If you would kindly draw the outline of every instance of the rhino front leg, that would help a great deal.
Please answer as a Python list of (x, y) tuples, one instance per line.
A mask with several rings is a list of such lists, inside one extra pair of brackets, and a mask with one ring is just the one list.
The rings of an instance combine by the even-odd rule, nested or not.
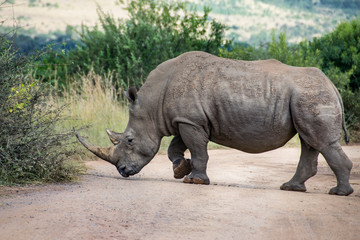
[(317, 169), (318, 159), (319, 152), (306, 144), (302, 138), (301, 141), (301, 154), (299, 163), (295, 174), (292, 179), (288, 182), (283, 184), (280, 188), (282, 189), (280, 190), (297, 191), (306, 191), (305, 182), (308, 179), (313, 176), (317, 173)]
[(206, 173), (207, 164), (208, 160), (207, 145), (209, 141), (208, 137), (204, 130), (200, 127), (197, 127), (193, 125), (185, 124), (179, 124), (179, 129), (182, 140), (189, 150), (191, 154), (191, 158), (190, 162), (192, 171), (190, 175), (189, 175), (184, 178), (184, 183), (205, 184), (210, 184), (210, 181)]
[(173, 164), (174, 178), (179, 179), (180, 179), (187, 175), (191, 173), (191, 168), (190, 161), (189, 159), (185, 159), (184, 154), (187, 148), (182, 139), (180, 135), (176, 135), (172, 140), (168, 149), (168, 156), (170, 160)]

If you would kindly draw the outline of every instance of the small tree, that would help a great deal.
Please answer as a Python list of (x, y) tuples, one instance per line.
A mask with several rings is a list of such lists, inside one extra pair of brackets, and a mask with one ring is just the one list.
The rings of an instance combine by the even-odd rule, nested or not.
[(31, 181), (56, 181), (65, 180), (73, 176), (75, 168), (67, 168), (65, 165), (66, 159), (74, 152), (68, 148), (70, 141), (71, 133), (58, 133), (56, 130), (56, 125), (61, 119), (61, 108), (55, 108), (47, 104), (45, 100), (47, 90), (41, 86), (39, 81), (33, 79), (23, 72), (32, 65), (33, 60), (18, 55), (13, 48), (13, 44), (4, 37), (0, 36), (0, 135), (0, 183), (21, 183)]
[(272, 37), (272, 41), (269, 45), (269, 56), (289, 65), (303, 67), (315, 67), (320, 68), (322, 61), (321, 54), (319, 50), (314, 50), (309, 47), (311, 43), (306, 40), (301, 42), (298, 44), (294, 44), (292, 45), (288, 44), (286, 35), (285, 31), (280, 33), (277, 40), (275, 36), (275, 32), (273, 30)]

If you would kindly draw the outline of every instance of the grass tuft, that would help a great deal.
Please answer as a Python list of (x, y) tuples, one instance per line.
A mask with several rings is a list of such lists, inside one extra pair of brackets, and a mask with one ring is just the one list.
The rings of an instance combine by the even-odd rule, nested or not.
[(93, 71), (86, 75), (82, 75), (76, 80), (76, 84), (71, 84), (68, 89), (63, 91), (61, 97), (56, 97), (55, 102), (60, 105), (65, 103), (67, 107), (64, 113), (69, 120), (62, 123), (61, 128), (69, 129), (87, 126), (85, 129), (81, 130), (81, 134), (88, 138), (91, 143), (101, 146), (107, 146), (111, 144), (106, 133), (106, 127), (117, 132), (123, 132), (127, 125), (129, 116), (127, 106), (118, 100), (120, 95), (117, 88), (112, 83), (111, 75), (105, 76), (96, 75)]

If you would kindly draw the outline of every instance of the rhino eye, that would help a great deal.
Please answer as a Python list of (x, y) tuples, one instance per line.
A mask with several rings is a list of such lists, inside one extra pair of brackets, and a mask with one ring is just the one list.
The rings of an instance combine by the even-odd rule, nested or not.
[(131, 137), (127, 138), (127, 141), (129, 145), (132, 145), (133, 143), (133, 138), (129, 138)]

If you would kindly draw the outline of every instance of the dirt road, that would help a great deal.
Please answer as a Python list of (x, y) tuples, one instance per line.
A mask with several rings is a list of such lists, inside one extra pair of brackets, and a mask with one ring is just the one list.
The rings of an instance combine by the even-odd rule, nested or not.
[(171, 164), (165, 155), (159, 155), (137, 175), (126, 179), (122, 178), (113, 166), (103, 161), (87, 162), (90, 169), (80, 182), (75, 184), (57, 185), (30, 188), (26, 191), (8, 195), (3, 195), (7, 190), (3, 188), (0, 198), (0, 239), (88, 239), (245, 239), (359, 239), (360, 233), (360, 146), (343, 147), (354, 164), (351, 180), (355, 192), (347, 197), (332, 196), (327, 194), (330, 188), (336, 185), (335, 177), (322, 157), (320, 157), (318, 174), (307, 182), (308, 193), (289, 192), (279, 190), (279, 186), (290, 179), (295, 171), (300, 151), (298, 148), (285, 148), (262, 154), (252, 155), (233, 150), (213, 150), (209, 152), (208, 174), (212, 184), (207, 186), (186, 184), (172, 178)]

